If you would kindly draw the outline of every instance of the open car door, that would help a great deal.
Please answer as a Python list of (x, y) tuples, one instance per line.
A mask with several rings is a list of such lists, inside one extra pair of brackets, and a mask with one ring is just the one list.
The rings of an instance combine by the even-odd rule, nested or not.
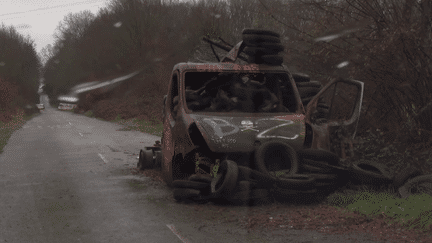
[[(338, 79), (330, 82), (310, 101), (306, 108), (306, 122), (312, 127), (313, 133), (311, 148), (318, 149), (324, 149), (339, 154), (341, 157), (342, 146), (344, 146), (344, 141), (354, 139), (360, 115), (364, 89), (364, 83), (360, 81), (349, 79)], [(342, 151), (342, 157), (346, 156)]]

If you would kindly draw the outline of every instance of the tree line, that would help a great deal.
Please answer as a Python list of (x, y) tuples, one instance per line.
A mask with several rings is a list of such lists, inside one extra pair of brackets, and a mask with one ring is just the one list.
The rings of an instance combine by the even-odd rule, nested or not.
[(0, 121), (5, 122), (10, 121), (18, 109), (25, 109), (27, 105), (35, 106), (36, 103), (39, 103), (39, 97), (38, 93), (39, 85), (40, 72), (42, 65), (36, 51), (34, 42), (28, 37), (24, 37), (18, 33), (15, 27), (2, 24), (0, 27)]
[(429, 81), (431, 77), (431, 20), (432, 2), (425, 0), (215, 0), (178, 1), (149, 0), (111, 0), (107, 6), (94, 15), (88, 11), (67, 15), (56, 30), (56, 40), (53, 47), (44, 49), (46, 61), (43, 71), (48, 93), (53, 96), (67, 93), (69, 88), (81, 83), (137, 69), (144, 69), (142, 80), (134, 85), (134, 95), (150, 92), (161, 97), (165, 93), (173, 65), (185, 61), (216, 61), (208, 45), (204, 45), (200, 39), (204, 36), (215, 39), (221, 38), (234, 45), (241, 40), (241, 31), (245, 28), (263, 28), (280, 32), (285, 49), (284, 56), (285, 64), (294, 71), (306, 73), (324, 83), (337, 76), (357, 79), (366, 82), (366, 90), (362, 112), (361, 128), (380, 128), (385, 131), (401, 131), (405, 129), (407, 133), (429, 137), (429, 125), (432, 120), (424, 122), (426, 112), (424, 108), (430, 105), (432, 86)]

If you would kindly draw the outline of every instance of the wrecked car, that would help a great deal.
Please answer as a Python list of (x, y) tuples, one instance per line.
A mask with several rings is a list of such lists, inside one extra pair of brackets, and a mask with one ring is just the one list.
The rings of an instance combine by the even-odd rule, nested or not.
[(339, 79), (331, 81), (317, 92), (311, 93), (307, 83), (314, 84), (307, 76), (290, 72), (287, 67), (278, 62), (269, 63), (261, 62), (241, 64), (238, 60), (248, 42), (240, 41), (219, 63), (179, 63), (174, 66), (167, 94), (164, 98), (162, 147), (149, 147), (141, 151), (138, 166), (143, 168), (154, 161), (159, 161), (164, 179), (171, 186), (173, 181), (185, 179), (194, 174), (202, 174), (211, 175), (219, 165), (219, 161), (233, 161), (240, 167), (247, 167), (269, 175), (281, 171), (288, 175), (297, 175), (302, 158), (311, 158), (317, 161), (330, 160), (343, 154), (343, 142), (348, 138), (354, 138), (360, 114), (364, 86), (363, 82), (349, 79)]
[[(162, 141), (162, 170), (165, 179), (168, 183), (195, 173), (196, 161), (202, 162), (198, 167), (209, 174), (216, 160), (232, 160), (238, 164), (258, 169), (264, 158), (268, 170), (290, 170), (292, 174), (296, 173), (297, 161), (288, 161), (282, 155), (278, 156), (273, 147), (263, 151), (258, 149), (271, 141), (281, 142), (294, 151), (306, 148), (326, 150), (333, 152), (330, 143), (338, 143), (341, 137), (354, 136), (359, 116), (363, 87), (363, 82), (352, 80), (336, 80), (329, 83), (311, 101), (305, 109), (302, 104), (296, 84), (286, 68), (254, 64), (242, 65), (227, 63), (203, 64), (182, 63), (175, 65), (164, 107), (164, 131)], [(352, 86), (351, 94), (342, 95), (345, 91), (342, 86)], [(355, 98), (353, 102), (344, 100), (343, 97)], [(319, 109), (329, 108), (325, 111)]]

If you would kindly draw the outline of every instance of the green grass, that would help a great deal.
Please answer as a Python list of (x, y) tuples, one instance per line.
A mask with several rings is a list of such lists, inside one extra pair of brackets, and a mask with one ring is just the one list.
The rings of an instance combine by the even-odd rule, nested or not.
[[(379, 215), (385, 215), (386, 222), (390, 224), (398, 223), (402, 228), (409, 229), (414, 229), (422, 231), (429, 230), (432, 224), (432, 196), (425, 194), (421, 194), (413, 195), (405, 199), (400, 198), (398, 193), (392, 186), (379, 189), (374, 189), (373, 187), (364, 185), (361, 189), (353, 190), (341, 190), (336, 193), (331, 194), (327, 199), (327, 204), (335, 207), (354, 212), (360, 213), (372, 218)], [(346, 165), (358, 160), (365, 160), (374, 161), (381, 164), (387, 165), (394, 174), (399, 173), (408, 166), (414, 166), (419, 168), (427, 175), (431, 169), (428, 163), (431, 153), (422, 154), (418, 153), (411, 154), (407, 151), (399, 151), (394, 144), (386, 143), (382, 137), (383, 133), (370, 133), (363, 138), (366, 142), (355, 146), (356, 157), (341, 162)]]
[(122, 124), (127, 123), (125, 122), (132, 124), (130, 125), (126, 125), (126, 127), (121, 131), (127, 131), (134, 130), (139, 131), (157, 136), (161, 137), (162, 136), (163, 128), (163, 124), (160, 122), (154, 125), (152, 125), (150, 121), (134, 119), (124, 120), (125, 119), (120, 119), (120, 116), (116, 116), (118, 117), (112, 121), (115, 122)]
[(84, 113), (84, 115), (88, 117), (95, 117), (94, 113), (92, 113), (94, 112), (90, 110)]
[(337, 194), (331, 195), (328, 199), (331, 206), (345, 209), (349, 211), (356, 212), (369, 216), (387, 215), (388, 223), (392, 224), (397, 223), (408, 229), (416, 229), (422, 231), (427, 231), (432, 223), (432, 217), (431, 213), (432, 207), (432, 196), (425, 194), (412, 195), (406, 199), (398, 198), (391, 190), (386, 192), (360, 191), (351, 195)]
[(0, 122), (0, 153), (2, 153), (3, 149), (6, 145), (10, 137), (12, 136), (13, 132), (19, 129), (29, 120), (40, 114), (37, 113), (32, 115), (27, 116), (25, 115), (23, 116), (23, 120), (21, 120), (16, 117), (11, 121), (7, 123)]

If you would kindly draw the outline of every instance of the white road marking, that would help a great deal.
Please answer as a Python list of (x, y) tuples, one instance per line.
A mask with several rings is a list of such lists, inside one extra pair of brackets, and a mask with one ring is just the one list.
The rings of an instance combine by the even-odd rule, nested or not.
[(71, 125), (72, 125), (70, 122), (68, 123)]
[(79, 134), (82, 136), (83, 136), (80, 132)]
[(106, 163), (108, 163), (108, 162), (104, 157), (104, 156), (99, 153), (98, 152), (99, 157)]
[(181, 236), (177, 231), (174, 226), (175, 225), (169, 224), (171, 225), (167, 225), (167, 226), (180, 240), (185, 243), (189, 243), (189, 241)]
[(40, 129), (42, 129), (42, 127), (40, 126), (37, 127)]

